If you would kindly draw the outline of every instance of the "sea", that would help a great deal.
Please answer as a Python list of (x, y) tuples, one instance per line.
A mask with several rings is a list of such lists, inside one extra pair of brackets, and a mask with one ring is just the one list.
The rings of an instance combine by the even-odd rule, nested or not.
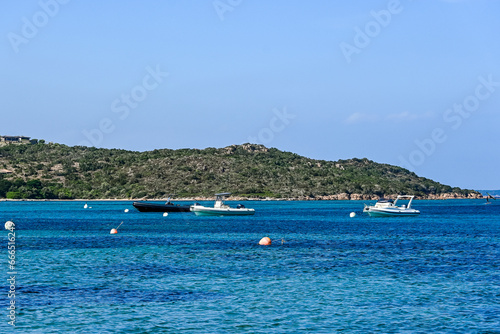
[[(89, 201), (87, 209), (82, 201), (0, 201), (1, 251), (0, 333), (337, 333), (500, 333), (500, 201), (488, 204), (483, 200), (415, 200), (411, 206), (421, 211), (421, 216), (381, 218), (370, 217), (362, 213), (363, 201), (245, 201), (245, 206), (257, 210), (254, 216), (198, 217), (191, 213), (139, 213), (130, 201)], [(259, 246), (259, 240), (266, 236), (272, 239), (271, 246)], [(9, 230), (3, 229), (6, 221), (15, 223)], [(119, 233), (109, 234), (114, 227)], [(214, 202), (199, 202), (210, 206)]]

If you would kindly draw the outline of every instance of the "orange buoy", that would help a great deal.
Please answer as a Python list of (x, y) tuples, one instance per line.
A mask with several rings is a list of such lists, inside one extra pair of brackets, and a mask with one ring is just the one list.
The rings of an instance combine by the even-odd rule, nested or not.
[(272, 242), (270, 238), (268, 237), (264, 237), (259, 241), (259, 245), (271, 245)]
[(117, 231), (119, 227), (123, 224), (123, 220), (118, 226), (115, 230), (115, 228), (111, 229), (110, 234), (115, 234), (119, 232)]

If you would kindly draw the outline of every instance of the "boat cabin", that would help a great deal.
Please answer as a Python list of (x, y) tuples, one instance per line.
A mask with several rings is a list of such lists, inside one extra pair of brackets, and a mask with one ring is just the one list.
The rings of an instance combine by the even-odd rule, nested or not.
[(382, 208), (386, 207), (390, 207), (394, 206), (394, 200), (392, 199), (381, 198), (376, 202), (375, 206), (378, 207)]
[(214, 203), (214, 208), (227, 208), (228, 206), (224, 204), (224, 199), (232, 194), (230, 193), (218, 193), (220, 194), (215, 194), (216, 198), (215, 205)]

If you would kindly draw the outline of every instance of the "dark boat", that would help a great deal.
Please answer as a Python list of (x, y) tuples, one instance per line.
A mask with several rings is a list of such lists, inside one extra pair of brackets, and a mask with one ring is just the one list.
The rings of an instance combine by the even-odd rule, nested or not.
[(170, 201), (166, 203), (137, 202), (134, 202), (133, 205), (135, 208), (141, 212), (190, 212), (190, 205), (182, 205), (171, 203)]

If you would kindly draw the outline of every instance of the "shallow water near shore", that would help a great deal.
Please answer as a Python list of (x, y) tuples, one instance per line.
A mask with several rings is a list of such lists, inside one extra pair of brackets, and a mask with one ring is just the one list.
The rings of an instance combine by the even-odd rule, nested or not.
[[(336, 332), (436, 332), (449, 333), (498, 332), (500, 324), (500, 202), (486, 205), (483, 200), (422, 201), (412, 203), (422, 214), (417, 217), (372, 218), (362, 214), (363, 201), (306, 201), (302, 202), (246, 201), (244, 206), (256, 209), (256, 215), (247, 217), (198, 217), (191, 213), (170, 213), (166, 218), (160, 213), (140, 213), (132, 207), (132, 202), (116, 201), (89, 202), (90, 209), (83, 209), (85, 202), (0, 202), (0, 222), (15, 221), (15, 270), (16, 329), (24, 333), (82, 332), (93, 333), (145, 333), (178, 332), (195, 333)], [(7, 230), (2, 231), (2, 271), (4, 285), (0, 305), (2, 312), (1, 333), (11, 330), (7, 308), (9, 304)], [(271, 246), (258, 246), (258, 240), (267, 235), (274, 241)], [(122, 222), (117, 235), (108, 234)], [(350, 219), (349, 212), (356, 212), (357, 216)]]

